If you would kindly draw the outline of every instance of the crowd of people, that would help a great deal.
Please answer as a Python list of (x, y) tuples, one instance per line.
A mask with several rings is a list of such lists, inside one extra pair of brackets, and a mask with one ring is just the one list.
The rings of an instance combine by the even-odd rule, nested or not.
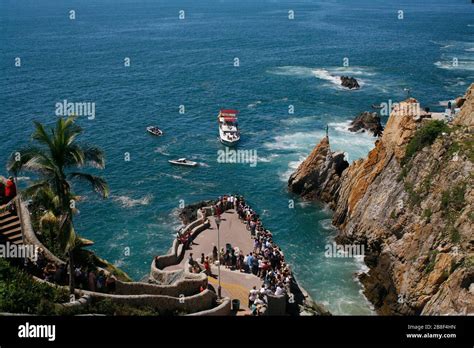
[[(188, 262), (190, 272), (198, 273), (203, 271), (209, 276), (213, 276), (210, 265), (219, 263), (228, 269), (251, 274), (259, 277), (263, 282), (261, 289), (252, 288), (249, 293), (249, 301), (248, 305), (254, 315), (261, 315), (265, 312), (268, 302), (267, 295), (280, 296), (290, 293), (290, 287), (292, 280), (292, 274), (281, 249), (274, 243), (272, 233), (263, 226), (259, 216), (245, 201), (242, 196), (227, 195), (218, 198), (216, 204), (211, 207), (211, 215), (220, 217), (223, 212), (230, 209), (234, 209), (238, 215), (239, 219), (245, 224), (253, 240), (253, 250), (247, 254), (236, 246), (228, 244), (220, 250), (213, 244), (212, 254), (206, 255), (202, 253), (200, 258), (194, 259), (193, 253), (189, 253)], [(177, 234), (178, 241), (187, 247), (191, 242), (190, 231), (183, 231)]]
[[(74, 268), (74, 278), (75, 288), (85, 290), (107, 293), (114, 293), (116, 288), (116, 279), (111, 273), (107, 274), (102, 270), (97, 269), (93, 267), (87, 267), (76, 265)], [(46, 259), (43, 249), (39, 248), (35, 261), (25, 258), (24, 267), (27, 272), (49, 282), (61, 285), (68, 285), (69, 279), (69, 275), (68, 264), (57, 264)]]
[[(241, 221), (245, 223), (253, 241), (253, 251), (245, 254), (236, 247), (234, 248), (228, 245), (220, 250), (220, 261), (226, 268), (256, 275), (263, 281), (261, 288), (257, 290), (256, 287), (250, 290), (249, 297), (249, 307), (254, 315), (259, 315), (263, 314), (267, 306), (267, 295), (280, 296), (289, 293), (290, 286), (292, 279), (292, 274), (290, 269), (286, 262), (282, 250), (274, 243), (272, 233), (268, 230), (264, 228), (259, 216), (245, 201), (241, 196), (224, 196), (219, 198), (220, 204), (222, 210), (235, 209)], [(217, 250), (214, 245), (213, 257), (217, 258)], [(221, 209), (217, 204), (215, 209), (219, 215)]]

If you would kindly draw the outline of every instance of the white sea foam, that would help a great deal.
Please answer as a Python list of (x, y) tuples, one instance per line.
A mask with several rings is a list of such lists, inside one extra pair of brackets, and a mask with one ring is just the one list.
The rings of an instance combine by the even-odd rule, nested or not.
[(299, 66), (285, 66), (279, 67), (267, 71), (272, 74), (286, 76), (292, 76), (300, 78), (316, 77), (318, 79), (329, 82), (331, 87), (342, 90), (349, 90), (341, 85), (340, 77), (343, 75), (356, 76), (359, 84), (362, 88), (365, 84), (365, 80), (360, 77), (369, 77), (377, 74), (368, 68), (360, 67), (344, 67), (322, 68), (311, 68)]
[(168, 147), (169, 146), (163, 146), (155, 148), (154, 152), (157, 153), (167, 156), (169, 156), (171, 155), (167, 152), (166, 151)]
[(17, 177), (17, 180), (20, 181), (27, 181), (31, 180), (31, 178), (27, 176), (21, 176)]
[(284, 67), (279, 67), (269, 70), (268, 72), (275, 75), (289, 76), (304, 77), (309, 77), (313, 76), (313, 69), (305, 67), (297, 66), (282, 66)]
[[(273, 137), (273, 141), (265, 143), (264, 146), (273, 151), (279, 151), (290, 154), (293, 159), (288, 159), (288, 168), (278, 173), (281, 181), (287, 181), (289, 177), (315, 146), (325, 135), (325, 130), (317, 130), (309, 132), (298, 132), (285, 134)], [(331, 148), (334, 151), (343, 151), (346, 155), (346, 159), (350, 162), (366, 156), (368, 152), (372, 149), (377, 138), (368, 133), (355, 133), (348, 131), (349, 121), (333, 122), (328, 124), (330, 129), (329, 132)]]
[(283, 119), (281, 120), (281, 124), (282, 123), (289, 126), (294, 125), (301, 124), (312, 123), (321, 118), (318, 116), (303, 116), (299, 117), (294, 117)]
[(312, 202), (310, 201), (299, 201), (298, 203), (297, 201), (297, 206), (299, 206), (301, 208), (306, 208), (312, 205)]
[(148, 205), (154, 197), (150, 194), (138, 199), (134, 199), (130, 197), (125, 195), (119, 196), (112, 196), (113, 200), (119, 203), (124, 207), (128, 208), (140, 205)]
[(341, 81), (339, 76), (333, 76), (328, 70), (324, 69), (314, 69), (312, 71), (315, 77), (319, 78), (320, 79), (328, 81), (334, 84), (343, 88), (341, 85)]
[(328, 231), (332, 231), (336, 230), (336, 228), (332, 223), (332, 219), (322, 219), (324, 220), (320, 220), (319, 223), (323, 229)]
[(247, 105), (247, 108), (251, 108), (250, 109), (254, 108), (258, 105), (262, 103), (262, 101), (258, 100), (253, 103)]
[(177, 180), (183, 180), (184, 178), (182, 176), (178, 175), (171, 174), (165, 173), (161, 173), (161, 175), (165, 176), (170, 177)]
[(441, 69), (448, 70), (459, 70), (474, 71), (474, 60), (459, 60), (457, 65), (453, 65), (453, 61), (438, 61), (434, 63), (435, 66)]
[(262, 162), (266, 163), (270, 162), (275, 158), (276, 158), (280, 156), (277, 154), (272, 154), (266, 157), (260, 157), (260, 156), (257, 158), (258, 162)]

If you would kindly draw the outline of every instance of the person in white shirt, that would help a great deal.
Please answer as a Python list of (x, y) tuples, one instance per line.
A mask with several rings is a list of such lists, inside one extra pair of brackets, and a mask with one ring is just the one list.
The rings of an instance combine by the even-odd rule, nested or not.
[(257, 299), (258, 291), (256, 288), (256, 286), (253, 286), (249, 293), (249, 300), (248, 307), (251, 308), (251, 307)]
[(279, 285), (277, 285), (277, 287), (275, 291), (275, 296), (280, 296), (284, 294), (285, 292), (283, 288)]

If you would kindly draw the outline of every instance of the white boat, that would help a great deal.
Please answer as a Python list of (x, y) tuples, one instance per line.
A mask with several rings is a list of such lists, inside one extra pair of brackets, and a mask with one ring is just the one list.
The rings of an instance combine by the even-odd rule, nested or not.
[(161, 136), (163, 135), (163, 131), (158, 128), (159, 127), (153, 126), (149, 126), (146, 128), (148, 132), (156, 136)]
[(219, 132), (219, 136), (221, 143), (227, 146), (235, 146), (239, 142), (240, 138), (240, 133), (238, 129), (238, 125), (237, 118), (238, 110), (221, 109), (218, 116)]
[(197, 166), (198, 163), (193, 161), (190, 161), (185, 158), (179, 158), (181, 159), (173, 160), (169, 160), (168, 162), (175, 165), (190, 166), (194, 167)]

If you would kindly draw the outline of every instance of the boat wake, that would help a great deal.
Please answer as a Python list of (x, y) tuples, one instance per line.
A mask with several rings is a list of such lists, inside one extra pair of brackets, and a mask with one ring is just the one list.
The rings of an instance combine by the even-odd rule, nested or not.
[(155, 148), (154, 152), (157, 153), (158, 153), (165, 156), (170, 156), (170, 153), (166, 152), (166, 151), (168, 147), (169, 146), (163, 146)]
[(247, 105), (247, 108), (252, 109), (256, 107), (256, 106), (261, 104), (263, 102), (260, 100), (258, 100), (253, 103)]

